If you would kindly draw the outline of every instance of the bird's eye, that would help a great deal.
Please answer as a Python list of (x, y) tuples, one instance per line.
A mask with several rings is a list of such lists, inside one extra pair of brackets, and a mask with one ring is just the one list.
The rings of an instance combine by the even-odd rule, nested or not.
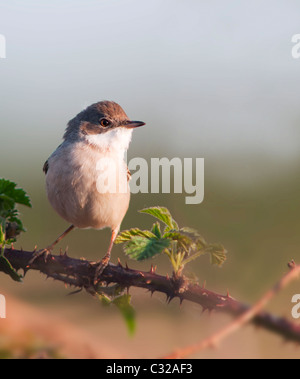
[(100, 119), (100, 125), (104, 127), (108, 127), (110, 125), (110, 121), (104, 118)]

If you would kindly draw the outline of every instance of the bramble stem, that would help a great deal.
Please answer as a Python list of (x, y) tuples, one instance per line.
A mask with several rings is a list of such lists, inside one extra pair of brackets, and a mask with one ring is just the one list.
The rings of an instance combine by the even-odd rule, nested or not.
[[(251, 307), (236, 300), (227, 295), (221, 295), (208, 290), (179, 276), (169, 277), (156, 274), (153, 266), (149, 272), (130, 269), (119, 264), (115, 265), (110, 263), (103, 272), (101, 277), (102, 281), (108, 284), (117, 284), (124, 288), (136, 287), (148, 289), (152, 293), (155, 291), (166, 294), (168, 302), (177, 297), (180, 301), (187, 300), (198, 304), (202, 306), (204, 310), (213, 310), (226, 313), (236, 317), (240, 316), (252, 308)], [(59, 256), (51, 255), (46, 263), (43, 257), (36, 259), (29, 269), (37, 270), (48, 276), (72, 286), (85, 289), (90, 293), (96, 293), (98, 288), (93, 285), (93, 281), (95, 273), (95, 268), (89, 261), (80, 259), (74, 259), (64, 254)], [(300, 325), (281, 317), (278, 317), (267, 312), (259, 311), (249, 322), (281, 336), (288, 340), (300, 343)], [(11, 248), (5, 250), (5, 256), (16, 270), (23, 269), (25, 273), (29, 270), (27, 267), (35, 252), (16, 250)]]

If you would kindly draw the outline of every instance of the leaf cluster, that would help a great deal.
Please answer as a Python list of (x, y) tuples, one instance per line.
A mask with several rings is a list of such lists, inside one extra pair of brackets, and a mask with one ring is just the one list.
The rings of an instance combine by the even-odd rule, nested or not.
[(225, 262), (227, 253), (223, 246), (219, 244), (213, 244), (207, 243), (203, 237), (195, 230), (188, 227), (180, 227), (173, 217), (168, 209), (164, 207), (150, 207), (139, 212), (150, 215), (157, 219), (150, 230), (143, 230), (135, 228), (121, 232), (116, 240), (116, 244), (124, 244), (124, 252), (132, 259), (139, 261), (151, 258), (160, 254), (166, 254), (171, 262), (175, 274), (180, 274), (187, 263), (192, 261), (205, 254), (209, 254), (212, 264), (220, 266)]
[(8, 261), (3, 255), (5, 246), (10, 244), (16, 241), (16, 237), (25, 229), (20, 218), (19, 212), (17, 209), (17, 204), (19, 204), (31, 207), (30, 199), (24, 190), (20, 188), (16, 188), (16, 183), (10, 181), (5, 179), (0, 179), (0, 244), (1, 248), (0, 261), (0, 270), (10, 275), (15, 280), (20, 282), (21, 278), (12, 267)]
[(135, 316), (136, 316), (135, 310), (131, 304), (131, 297), (128, 293), (124, 293), (124, 289), (123, 289), (118, 285), (113, 285), (115, 286), (105, 287), (103, 286), (97, 290), (97, 295), (99, 299), (104, 306), (108, 306), (113, 305), (117, 307), (123, 318), (126, 324), (129, 334), (132, 335), (134, 334), (136, 327), (136, 320)]

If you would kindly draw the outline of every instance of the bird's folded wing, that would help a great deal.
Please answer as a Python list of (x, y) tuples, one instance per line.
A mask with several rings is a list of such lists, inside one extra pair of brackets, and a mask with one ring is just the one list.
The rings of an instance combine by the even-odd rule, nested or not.
[(43, 171), (46, 175), (47, 174), (49, 167), (48, 159), (43, 166)]
[(129, 169), (128, 168), (127, 166), (127, 181), (129, 182), (131, 178), (131, 173)]

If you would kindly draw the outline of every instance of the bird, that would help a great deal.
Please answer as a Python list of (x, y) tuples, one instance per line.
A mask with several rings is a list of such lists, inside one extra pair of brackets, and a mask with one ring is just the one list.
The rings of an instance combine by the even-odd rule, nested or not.
[(75, 228), (101, 230), (105, 228), (111, 228), (111, 237), (107, 252), (101, 260), (95, 263), (95, 270), (94, 285), (98, 282), (99, 277), (107, 266), (110, 260), (113, 246), (120, 229), (121, 224), (129, 206), (130, 198), (130, 192), (129, 181), (131, 176), (125, 161), (125, 156), (132, 138), (133, 130), (144, 125), (144, 122), (130, 120), (120, 105), (112, 101), (100, 101), (89, 106), (69, 121), (63, 137), (63, 141), (44, 164), (43, 169), (46, 176), (46, 190), (48, 199), (53, 208), (70, 225), (51, 245), (39, 252), (38, 257), (42, 254), (50, 254), (54, 247), (58, 243)]

